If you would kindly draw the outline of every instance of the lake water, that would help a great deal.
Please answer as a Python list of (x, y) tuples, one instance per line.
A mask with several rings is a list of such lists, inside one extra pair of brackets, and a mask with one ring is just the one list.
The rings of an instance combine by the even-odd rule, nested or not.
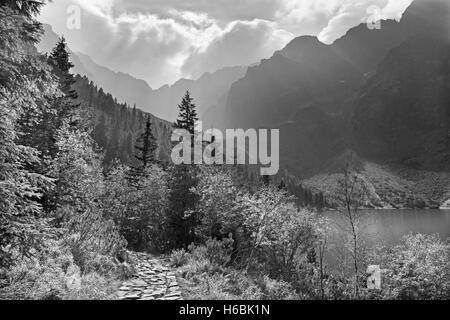
[[(450, 238), (450, 210), (364, 210), (361, 226), (365, 234), (368, 234), (374, 242), (383, 242), (387, 245), (394, 245), (398, 243), (404, 235), (411, 233), (438, 234), (444, 240)], [(331, 222), (337, 226), (343, 223), (342, 218), (337, 212), (325, 212), (320, 215), (329, 218)], [(341, 229), (338, 226), (336, 230)]]
[[(363, 210), (360, 226), (366, 242), (369, 247), (386, 246), (394, 246), (400, 243), (402, 237), (408, 234), (438, 234), (442, 240), (446, 240), (450, 239), (450, 210)], [(318, 215), (328, 218), (332, 227), (329, 236), (330, 245), (340, 247), (344, 241), (345, 230), (343, 232), (343, 226), (349, 226), (344, 221), (342, 216), (337, 212), (330, 211), (321, 213)], [(336, 257), (326, 259), (333, 264)], [(331, 255), (337, 254), (337, 249), (332, 251)]]

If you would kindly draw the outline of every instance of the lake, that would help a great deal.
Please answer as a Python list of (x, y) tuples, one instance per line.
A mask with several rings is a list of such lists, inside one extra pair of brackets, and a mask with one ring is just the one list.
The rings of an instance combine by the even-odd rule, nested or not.
[[(403, 236), (411, 233), (415, 234), (419, 233), (426, 234), (438, 234), (444, 240), (450, 239), (450, 210), (362, 210), (363, 215), (361, 224), (362, 233), (369, 246), (373, 247), (380, 246), (394, 246), (400, 243)], [(333, 227), (330, 233), (330, 245), (342, 246), (343, 240), (345, 233), (342, 229), (342, 225), (346, 225), (343, 220), (343, 217), (337, 212), (329, 211), (331, 212), (323, 212), (318, 215), (328, 218)], [(333, 263), (334, 258), (328, 257), (328, 261)]]

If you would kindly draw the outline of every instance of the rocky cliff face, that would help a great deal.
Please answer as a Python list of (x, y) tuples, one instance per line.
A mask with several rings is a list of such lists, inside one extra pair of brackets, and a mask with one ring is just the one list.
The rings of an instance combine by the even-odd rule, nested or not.
[(322, 44), (315, 37), (301, 37), (294, 40), (271, 58), (249, 69), (245, 77), (234, 83), (228, 95), (218, 106), (207, 113), (206, 122), (222, 128), (251, 127), (281, 128), (281, 156), (284, 167), (300, 176), (310, 175), (321, 171), (349, 149), (353, 149), (370, 160), (396, 163), (416, 168), (443, 170), (448, 168), (449, 112), (449, 71), (448, 41), (450, 33), (450, 3), (446, 0), (416, 0), (404, 14), (401, 21), (382, 21), (382, 30), (369, 30), (366, 25), (357, 26), (331, 45)]
[(414, 167), (440, 170), (449, 168), (450, 152), (449, 146), (450, 132), (450, 70), (449, 66), (450, 56), (450, 46), (445, 42), (429, 37), (414, 37), (391, 51), (379, 66), (377, 72), (359, 92), (357, 98), (354, 102), (354, 109), (350, 122), (355, 149), (368, 158), (385, 161), (391, 161)]
[(405, 39), (388, 53), (379, 64), (375, 74), (358, 92), (353, 103), (353, 111), (350, 116), (351, 138), (357, 151), (370, 159), (398, 163), (415, 168), (434, 170), (449, 170), (450, 151), (449, 147), (450, 129), (450, 2), (440, 0), (419, 0), (414, 2), (405, 13), (400, 26)]
[(362, 75), (349, 63), (334, 52), (331, 47), (320, 42), (314, 37), (301, 37), (294, 40), (282, 50), (275, 53), (272, 58), (262, 61), (259, 65), (249, 68), (245, 77), (233, 84), (223, 107), (208, 115), (206, 122), (210, 122), (217, 126), (230, 128), (241, 127), (271, 127), (285, 121), (290, 121), (297, 111), (310, 106), (320, 104), (326, 107), (339, 102), (341, 97), (358, 82)]

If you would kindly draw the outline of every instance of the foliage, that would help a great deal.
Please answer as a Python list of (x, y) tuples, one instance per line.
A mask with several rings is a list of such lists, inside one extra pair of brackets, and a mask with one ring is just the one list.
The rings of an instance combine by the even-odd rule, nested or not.
[(170, 262), (170, 266), (173, 267), (178, 268), (183, 266), (187, 264), (188, 260), (188, 254), (185, 249), (180, 249), (178, 250), (174, 250), (171, 254), (169, 258)]
[(76, 75), (74, 87), (79, 95), (78, 99), (85, 108), (92, 110), (94, 115), (93, 119), (92, 136), (97, 143), (105, 152), (104, 165), (108, 166), (116, 160), (120, 160), (124, 165), (132, 165), (134, 160), (134, 154), (133, 152), (134, 144), (145, 130), (146, 119), (151, 117), (152, 127), (152, 132), (158, 144), (157, 159), (164, 163), (168, 163), (171, 149), (170, 140), (170, 136), (172, 128), (170, 123), (155, 117), (125, 103), (119, 103), (111, 94), (107, 93), (86, 78)]
[(34, 0), (2, 0), (2, 6), (6, 6), (16, 11), (20, 12), (20, 14), (26, 16), (24, 17), (30, 18), (34, 15), (38, 15), (40, 11), (40, 10), (45, 3), (45, 0), (36, 1)]
[(305, 262), (306, 255), (314, 246), (317, 239), (316, 227), (311, 213), (305, 210), (298, 210), (288, 197), (285, 192), (270, 188), (264, 188), (257, 193), (251, 196), (247, 196), (242, 199), (242, 209), (246, 219), (244, 223), (250, 235), (250, 252), (247, 263), (247, 267), (259, 260), (265, 271), (270, 276), (281, 280), (292, 281), (296, 280), (296, 269)]
[(164, 235), (166, 220), (168, 185), (168, 181), (167, 174), (160, 167), (154, 165), (146, 169), (143, 176), (132, 185), (128, 184), (127, 177), (128, 168), (120, 165), (115, 165), (108, 174), (106, 180), (102, 206), (105, 211), (105, 215), (113, 220), (127, 241), (130, 248), (136, 250), (148, 250), (156, 252), (165, 250), (166, 246)]
[(229, 171), (220, 168), (210, 167), (201, 168), (199, 181), (195, 191), (196, 195), (200, 198), (195, 209), (199, 214), (200, 223), (196, 230), (197, 237), (205, 241), (211, 238), (223, 239), (231, 233), (236, 235), (238, 226), (243, 220), (234, 215), (235, 200), (238, 194), (238, 190)]
[[(198, 201), (198, 194), (195, 193), (195, 188), (198, 184), (198, 177), (199, 171), (197, 165), (185, 164), (173, 165), (169, 170), (169, 179), (170, 189), (168, 197), (169, 205), (167, 213), (167, 230), (166, 232), (171, 248), (187, 248), (191, 243), (196, 241), (195, 229), (199, 226), (199, 217), (196, 209), (196, 205)], [(190, 133), (192, 142), (193, 143), (196, 122), (198, 119), (196, 111), (196, 107), (188, 91), (179, 106), (179, 116), (177, 120), (173, 125), (174, 129), (182, 129), (186, 130)]]
[(388, 249), (384, 249), (381, 254), (381, 264), (383, 268), (383, 289), (382, 296), (386, 299), (415, 300), (444, 299), (450, 299), (450, 245), (441, 241), (437, 235), (426, 236), (418, 234), (405, 236), (401, 244), (395, 247)]
[(188, 90), (182, 100), (181, 104), (179, 104), (179, 115), (177, 120), (174, 125), (174, 128), (180, 129), (184, 129), (193, 135), (195, 130), (196, 121), (200, 120), (199, 119), (196, 110), (196, 106), (193, 102), (193, 98), (191, 96)]
[(152, 131), (152, 126), (150, 117), (148, 117), (145, 126), (145, 130), (136, 141), (135, 150), (135, 165), (131, 167), (129, 175), (129, 179), (131, 183), (134, 183), (144, 176), (146, 171), (148, 167), (158, 162), (157, 160), (156, 151), (158, 147), (157, 143)]
[(49, 231), (46, 220), (37, 218), (42, 214), (41, 206), (38, 200), (41, 196), (43, 188), (51, 186), (51, 180), (39, 173), (33, 171), (31, 167), (39, 164), (40, 160), (38, 152), (34, 147), (22, 144), (19, 140), (22, 134), (20, 123), (26, 114), (38, 114), (41, 110), (41, 104), (46, 104), (49, 98), (58, 94), (56, 84), (42, 61), (29, 53), (28, 47), (37, 41), (41, 27), (35, 21), (4, 6), (0, 6), (0, 78), (0, 230), (0, 265), (8, 265), (12, 263), (12, 252), (18, 252), (23, 256), (30, 256), (33, 249), (39, 247), (42, 239)]
[[(23, 260), (8, 271), (8, 276), (10, 283), (7, 287), (0, 289), (0, 299), (29, 300), (38, 300), (93, 299), (111, 299), (118, 285), (116, 278), (107, 273), (88, 272), (82, 273), (74, 261), (69, 249), (59, 242), (51, 241), (47, 244), (46, 250), (40, 253), (37, 257), (30, 260)], [(114, 276), (120, 276), (118, 273)]]
[(230, 267), (229, 262), (231, 259), (232, 240), (219, 241), (210, 239), (204, 246), (191, 246), (189, 252), (175, 252), (172, 256), (172, 260), (183, 253), (183, 264), (179, 269), (182, 276), (182, 280), (181, 284), (189, 299), (208, 300), (230, 300), (293, 299), (296, 295), (292, 287), (288, 284), (283, 282), (279, 282), (268, 277), (254, 277), (244, 271), (240, 271)]

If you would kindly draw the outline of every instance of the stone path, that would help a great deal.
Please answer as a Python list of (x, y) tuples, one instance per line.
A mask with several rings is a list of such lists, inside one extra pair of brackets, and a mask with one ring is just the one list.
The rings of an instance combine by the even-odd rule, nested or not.
[(133, 258), (136, 262), (136, 273), (133, 278), (123, 283), (118, 293), (119, 300), (182, 300), (181, 292), (176, 279), (176, 274), (168, 268), (163, 265), (162, 261), (146, 254), (138, 253), (134, 253)]

